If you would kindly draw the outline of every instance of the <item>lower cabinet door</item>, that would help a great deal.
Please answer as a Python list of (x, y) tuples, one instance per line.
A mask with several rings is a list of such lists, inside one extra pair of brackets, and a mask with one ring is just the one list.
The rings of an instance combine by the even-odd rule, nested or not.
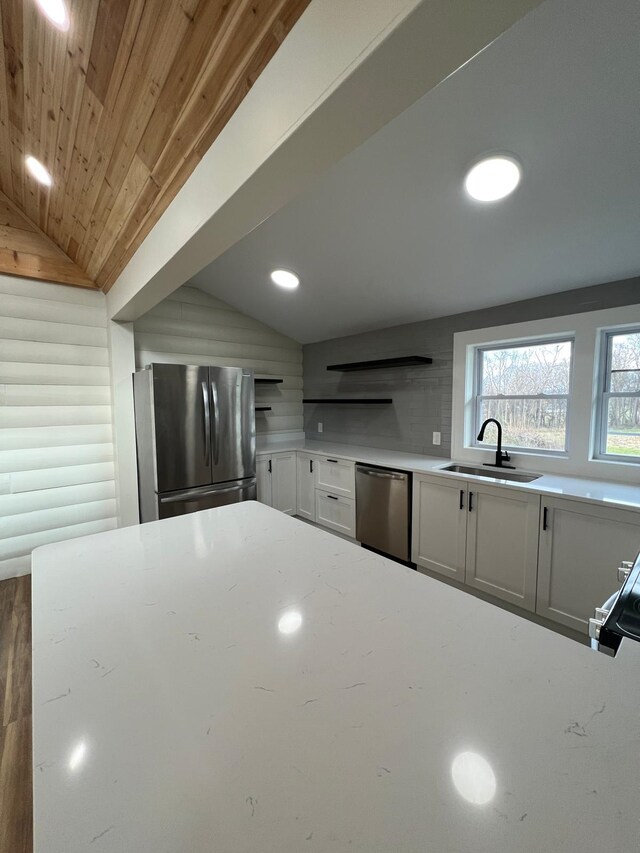
[(640, 516), (635, 512), (593, 505), (565, 499), (548, 499), (543, 496), (539, 556), (538, 584), (536, 613), (584, 633), (588, 632), (588, 620), (594, 613), (619, 586), (616, 576), (616, 569), (623, 560), (633, 560), (640, 549)]
[(338, 496), (316, 489), (316, 523), (343, 534), (355, 539), (355, 500)]
[(292, 516), (296, 511), (296, 451), (271, 454), (272, 467), (271, 476), (271, 497), (272, 507)]
[(433, 477), (414, 475), (412, 534), (412, 559), (416, 564), (461, 582), (465, 580), (465, 562), (467, 514), (467, 483), (463, 481), (446, 481), (441, 477)]
[(262, 503), (272, 507), (271, 458), (271, 456), (256, 456), (256, 470), (257, 500)]
[(297, 510), (296, 514), (301, 517), (312, 521), (316, 521), (315, 500), (315, 470), (316, 464), (313, 456), (306, 454), (298, 453), (297, 458)]
[(471, 482), (468, 488), (467, 509), (466, 583), (479, 590), (530, 611), (535, 611), (537, 574), (538, 532), (540, 509), (540, 496), (502, 487), (478, 486)]

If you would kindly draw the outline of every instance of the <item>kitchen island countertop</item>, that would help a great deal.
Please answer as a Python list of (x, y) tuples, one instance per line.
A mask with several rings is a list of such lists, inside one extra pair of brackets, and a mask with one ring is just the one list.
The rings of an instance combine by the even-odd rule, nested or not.
[(33, 560), (34, 853), (298, 853), (305, 851), (368, 853), (588, 853), (637, 851), (639, 834), (637, 766), (640, 737), (640, 645), (624, 641), (616, 658), (608, 657), (464, 593), (259, 504), (250, 502), (37, 548)]

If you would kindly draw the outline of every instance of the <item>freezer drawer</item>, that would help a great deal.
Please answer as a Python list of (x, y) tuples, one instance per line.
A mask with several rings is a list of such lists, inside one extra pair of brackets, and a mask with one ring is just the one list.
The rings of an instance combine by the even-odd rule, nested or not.
[(248, 500), (256, 500), (256, 481), (254, 477), (249, 479), (224, 483), (199, 489), (194, 489), (158, 495), (158, 519), (164, 519), (197, 511), (214, 508)]
[(410, 495), (411, 475), (404, 472), (356, 464), (356, 538), (364, 545), (404, 561), (410, 561)]

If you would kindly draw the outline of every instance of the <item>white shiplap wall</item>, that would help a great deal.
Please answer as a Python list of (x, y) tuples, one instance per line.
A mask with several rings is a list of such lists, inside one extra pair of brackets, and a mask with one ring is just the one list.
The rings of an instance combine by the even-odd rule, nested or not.
[(195, 288), (183, 286), (134, 323), (136, 362), (138, 368), (154, 362), (248, 367), (258, 374), (268, 374), (284, 378), (282, 385), (256, 385), (256, 403), (271, 406), (273, 411), (256, 414), (256, 429), (259, 434), (302, 430), (303, 422), (302, 399), (302, 348), (300, 344)]
[(115, 528), (116, 514), (105, 298), (101, 293), (0, 275), (0, 579), (30, 572), (30, 551), (40, 545)]

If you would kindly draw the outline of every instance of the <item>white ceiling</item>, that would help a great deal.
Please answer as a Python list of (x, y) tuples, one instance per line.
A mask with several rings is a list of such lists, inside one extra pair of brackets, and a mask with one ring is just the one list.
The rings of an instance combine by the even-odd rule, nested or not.
[[(637, 275), (640, 271), (640, 8), (637, 0), (548, 0), (496, 42), (326, 173), (309, 191), (295, 199), (198, 274), (191, 283), (299, 341), (309, 342), (483, 307)], [(523, 181), (513, 197), (486, 207), (470, 201), (461, 190), (466, 167), (477, 156), (495, 148), (514, 152), (524, 165)], [(283, 291), (270, 284), (269, 271), (279, 265), (298, 271), (302, 281), (298, 291)]]

